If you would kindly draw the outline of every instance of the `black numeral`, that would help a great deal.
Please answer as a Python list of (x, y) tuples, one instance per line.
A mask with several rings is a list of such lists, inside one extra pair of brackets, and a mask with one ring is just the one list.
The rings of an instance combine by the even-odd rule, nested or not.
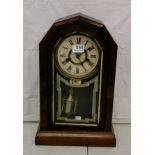
[(66, 54), (60, 54), (60, 57), (66, 57)]
[(72, 67), (73, 66), (70, 66), (66, 69), (69, 71), (71, 71)]
[(63, 63), (61, 64), (66, 65), (67, 63), (67, 61), (65, 60), (61, 62)]
[(85, 47), (87, 45), (88, 41), (88, 39), (85, 44)]
[(76, 68), (76, 74), (80, 73), (79, 72), (79, 68)]
[(94, 63), (89, 60), (87, 61), (90, 66), (93, 66)]
[(62, 48), (67, 49), (69, 48), (63, 46)]
[(96, 58), (96, 55), (90, 55), (91, 58)]
[(88, 50), (90, 51), (94, 49), (94, 47), (92, 46), (87, 49)]
[(80, 44), (81, 40), (81, 38), (77, 38), (77, 44)]
[(72, 46), (73, 44), (72, 40), (69, 40), (69, 42)]

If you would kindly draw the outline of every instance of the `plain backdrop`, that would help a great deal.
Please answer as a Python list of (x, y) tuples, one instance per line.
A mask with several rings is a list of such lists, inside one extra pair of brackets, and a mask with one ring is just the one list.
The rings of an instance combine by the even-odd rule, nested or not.
[(131, 70), (130, 61), (131, 52), (130, 54), (131, 46), (130, 34), (131, 32), (131, 19), (130, 12), (131, 14), (130, 5), (130, 0), (67, 0), (24, 0), (23, 3), (24, 7), (23, 14), (23, 24), (24, 39), (23, 37), (24, 47), (23, 59), (24, 67), (24, 88), (23, 92), (24, 100), (24, 121), (39, 121), (39, 104), (40, 106), (39, 97), (39, 52), (38, 45), (46, 33), (52, 25), (56, 19), (60, 18), (79, 12), (100, 20), (104, 23), (107, 28), (116, 42), (118, 46), (117, 64), (116, 73), (115, 88), (114, 101), (113, 118), (113, 122), (120, 123), (130, 123), (130, 109), (131, 105), (130, 101), (131, 95), (130, 91), (131, 87)]

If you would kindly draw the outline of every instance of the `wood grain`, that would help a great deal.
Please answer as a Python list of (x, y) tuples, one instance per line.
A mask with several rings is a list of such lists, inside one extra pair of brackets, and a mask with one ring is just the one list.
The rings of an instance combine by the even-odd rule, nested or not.
[[(116, 65), (117, 49), (117, 45), (103, 23), (102, 23), (82, 14), (75, 14), (75, 15), (65, 18), (59, 20), (55, 22), (46, 34), (39, 44), (39, 51), (40, 85), (40, 127), (36, 135), (36, 144), (45, 145), (75, 145), (84, 146), (116, 146), (116, 141), (112, 127), (112, 112), (113, 108), (114, 86)], [(56, 68), (52, 66), (52, 58), (56, 43), (58, 42), (60, 38), (72, 33), (74, 32), (83, 32), (96, 39), (100, 45), (103, 50), (103, 59), (102, 74), (101, 95), (100, 109), (99, 113), (100, 115), (100, 119), (97, 127), (85, 126), (76, 126), (56, 125), (54, 122), (52, 106), (53, 97), (52, 95), (56, 88), (56, 84), (53, 89), (52, 81), (56, 82), (55, 74), (52, 69), (56, 72)], [(54, 103), (57, 104), (57, 93), (55, 93)]]
[(101, 146), (112, 147), (116, 146), (116, 141), (115, 137), (114, 132), (113, 130), (108, 132), (100, 131), (94, 131), (76, 130), (77, 131), (69, 130), (60, 130), (46, 131), (42, 131), (39, 129), (36, 135), (36, 137), (35, 141), (36, 145), (64, 145), (81, 146)]

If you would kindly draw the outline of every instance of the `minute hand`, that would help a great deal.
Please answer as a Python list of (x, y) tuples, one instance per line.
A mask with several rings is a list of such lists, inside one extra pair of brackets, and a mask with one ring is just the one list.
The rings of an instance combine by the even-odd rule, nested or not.
[(81, 55), (77, 55), (77, 58), (79, 61), (84, 70), (86, 71), (86, 69), (83, 64), (83, 61), (82, 63), (79, 57)]

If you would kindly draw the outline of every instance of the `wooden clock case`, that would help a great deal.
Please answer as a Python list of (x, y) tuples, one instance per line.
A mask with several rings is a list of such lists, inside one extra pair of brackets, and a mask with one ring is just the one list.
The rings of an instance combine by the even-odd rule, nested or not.
[[(67, 145), (90, 146), (116, 146), (116, 140), (113, 129), (112, 124), (113, 99), (114, 93), (114, 86), (116, 65), (117, 47), (115, 42), (106, 28), (103, 23), (95, 19), (93, 19), (80, 13), (57, 20), (55, 23), (54, 23), (40, 43), (39, 46), (40, 84), (40, 124), (36, 135), (35, 140), (36, 145)], [(61, 37), (72, 32), (84, 32), (95, 38), (99, 43), (103, 49), (103, 70), (101, 91), (100, 116), (100, 122), (98, 127), (90, 127), (68, 126), (57, 126), (52, 123), (52, 79), (52, 52), (55, 45)]]

